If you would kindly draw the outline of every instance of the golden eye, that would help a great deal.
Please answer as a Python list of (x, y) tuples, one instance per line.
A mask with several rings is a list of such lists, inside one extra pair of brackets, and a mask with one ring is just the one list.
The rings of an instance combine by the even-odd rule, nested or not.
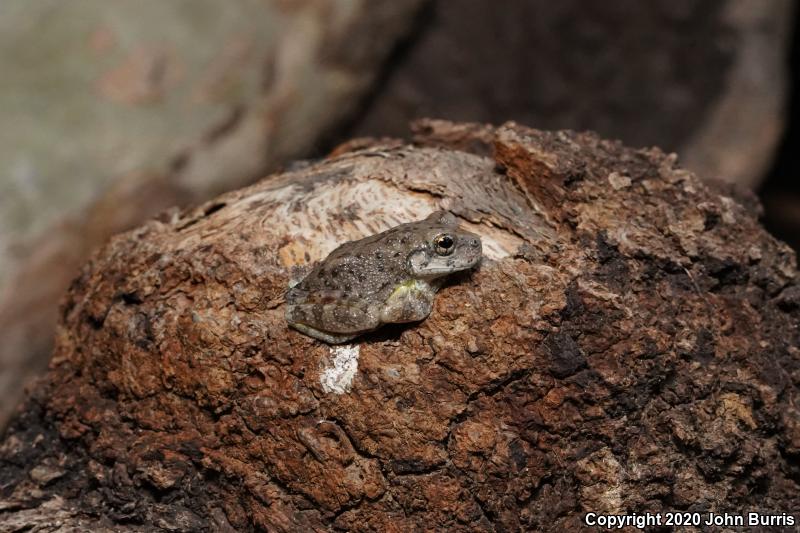
[(433, 239), (434, 248), (436, 253), (444, 256), (452, 254), (454, 247), (455, 242), (453, 236), (446, 234), (442, 234), (437, 236)]

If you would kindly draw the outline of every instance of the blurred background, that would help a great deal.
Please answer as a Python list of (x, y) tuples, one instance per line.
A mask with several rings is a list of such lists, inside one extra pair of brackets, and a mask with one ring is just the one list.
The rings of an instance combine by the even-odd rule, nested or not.
[(259, 179), (296, 159), (319, 157), (340, 142), (356, 136), (408, 136), (408, 122), (419, 117), (498, 123), (511, 120), (541, 129), (589, 129), (634, 146), (656, 146), (679, 154), (681, 163), (704, 179), (725, 181), (758, 193), (765, 208), (763, 222), (779, 238), (800, 247), (800, 190), (796, 152), (800, 145), (800, 88), (793, 65), (798, 64), (797, 14), (792, 0), (615, 0), (611, 2), (528, 0), (229, 0), (117, 1), (6, 0), (0, 4), (0, 413), (1, 428), (21, 397), (24, 385), (45, 370), (51, 351), (58, 300), (94, 248), (112, 236), (172, 206), (187, 206)]

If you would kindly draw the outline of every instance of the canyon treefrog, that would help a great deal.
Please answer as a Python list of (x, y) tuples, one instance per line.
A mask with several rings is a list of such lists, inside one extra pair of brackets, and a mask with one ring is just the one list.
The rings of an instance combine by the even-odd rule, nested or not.
[(482, 248), (479, 236), (459, 228), (454, 216), (448, 212), (438, 210), (422, 221), (402, 224), (381, 233), (341, 245), (311, 270), (303, 280), (288, 290), (286, 297), (286, 319), (289, 325), (310, 336), (328, 343), (342, 343), (387, 323), (402, 323), (422, 320), (430, 314), (435, 295), (443, 279), (452, 273), (472, 268), (481, 260)]

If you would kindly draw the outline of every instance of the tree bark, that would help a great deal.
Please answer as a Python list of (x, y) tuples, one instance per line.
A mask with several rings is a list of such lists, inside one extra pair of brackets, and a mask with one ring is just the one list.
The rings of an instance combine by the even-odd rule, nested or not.
[[(559, 531), (581, 527), (586, 513), (797, 511), (799, 499), (800, 418), (798, 414), (800, 291), (793, 252), (761, 229), (752, 197), (710, 188), (658, 149), (634, 150), (590, 134), (536, 131), (511, 123), (498, 127), (428, 121), (416, 124), (413, 145), (394, 140), (358, 140), (344, 145), (324, 160), (303, 165), (184, 212), (173, 211), (111, 241), (91, 258), (64, 298), (51, 370), (19, 411), (0, 448), (0, 530), (50, 525), (55, 530), (122, 530), (415, 531)], [(439, 292), (430, 318), (418, 324), (386, 327), (343, 347), (330, 347), (286, 327), (282, 297), (294, 269), (322, 258), (338, 244), (425, 216), (437, 208), (449, 209), (483, 239), (485, 256), (479, 271), (459, 277)]]

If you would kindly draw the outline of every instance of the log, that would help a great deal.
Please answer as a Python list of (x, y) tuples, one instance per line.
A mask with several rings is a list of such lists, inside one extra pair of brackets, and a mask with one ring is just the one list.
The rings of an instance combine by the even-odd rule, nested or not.
[[(415, 125), (414, 141), (361, 139), (343, 145), (322, 161), (310, 162), (184, 212), (174, 210), (112, 240), (87, 263), (64, 297), (51, 369), (17, 413), (0, 446), (0, 531), (51, 526), (53, 530), (164, 531), (415, 531), (559, 531), (585, 527), (587, 514), (764, 511), (785, 518), (800, 504), (800, 417), (798, 411), (800, 291), (794, 253), (759, 226), (757, 202), (745, 194), (703, 183), (658, 148), (635, 150), (589, 133), (536, 131), (510, 122), (499, 127), (423, 120)], [(338, 244), (421, 218), (436, 209), (448, 209), (483, 240), (484, 258), (479, 270), (459, 277), (440, 290), (430, 317), (421, 323), (388, 326), (342, 346), (329, 346), (287, 327), (283, 315), (284, 293), (295, 269), (322, 259)]]

